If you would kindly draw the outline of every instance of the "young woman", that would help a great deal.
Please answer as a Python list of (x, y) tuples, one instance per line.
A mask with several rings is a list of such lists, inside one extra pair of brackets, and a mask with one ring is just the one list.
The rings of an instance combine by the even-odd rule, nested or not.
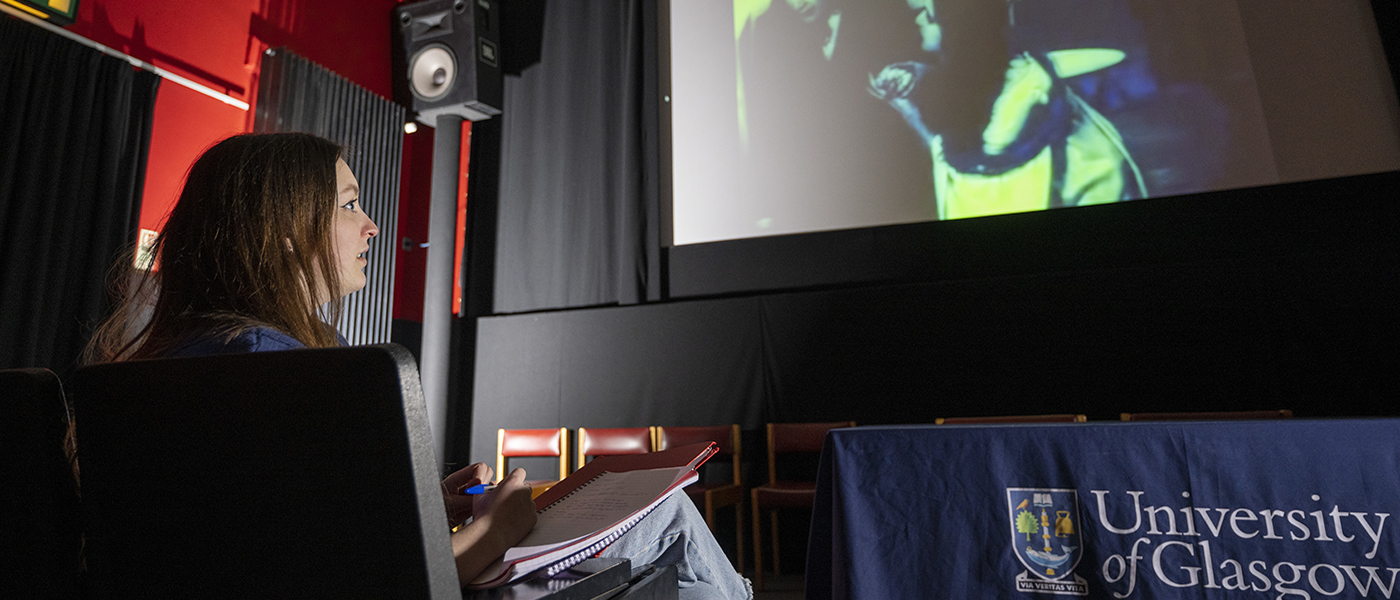
[(184, 190), (153, 247), (156, 268), (137, 276), (132, 290), (96, 337), (89, 356), (100, 361), (343, 345), (330, 325), (339, 317), (341, 297), (365, 286), (363, 253), (379, 229), (360, 209), (358, 184), (336, 144), (309, 134), (236, 135), (213, 146), (191, 167)]
[[(343, 346), (346, 342), (329, 323), (337, 322), (342, 297), (365, 287), (365, 253), (379, 229), (361, 210), (358, 183), (336, 144), (306, 133), (236, 135), (209, 148), (191, 168), (183, 191), (154, 246), (155, 268), (139, 275), (111, 318), (99, 329), (89, 349), (90, 361), (112, 361)], [(735, 572), (687, 498), (673, 496), (603, 554), (632, 559), (634, 564), (677, 564), (683, 598), (746, 598), (752, 595), (747, 582)], [(442, 484), (451, 526), (468, 521), (451, 536), (460, 581), (467, 584), (531, 530), (536, 518), (523, 469), (514, 469), (490, 493), (466, 497), (457, 490), (493, 479), (491, 469), (479, 462), (449, 476)]]

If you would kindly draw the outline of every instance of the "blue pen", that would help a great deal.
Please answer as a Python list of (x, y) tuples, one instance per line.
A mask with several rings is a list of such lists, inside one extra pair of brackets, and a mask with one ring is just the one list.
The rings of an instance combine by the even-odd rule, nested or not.
[(479, 495), (496, 488), (495, 484), (480, 484), (463, 489), (461, 493), (467, 495)]

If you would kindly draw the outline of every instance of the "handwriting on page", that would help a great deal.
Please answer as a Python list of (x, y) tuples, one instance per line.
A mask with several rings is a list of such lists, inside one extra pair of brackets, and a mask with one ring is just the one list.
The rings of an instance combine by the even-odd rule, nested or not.
[(612, 526), (637, 511), (647, 506), (686, 472), (685, 468), (667, 468), (616, 473), (606, 472), (550, 508), (540, 513), (536, 526), (516, 547), (556, 544), (582, 537)]

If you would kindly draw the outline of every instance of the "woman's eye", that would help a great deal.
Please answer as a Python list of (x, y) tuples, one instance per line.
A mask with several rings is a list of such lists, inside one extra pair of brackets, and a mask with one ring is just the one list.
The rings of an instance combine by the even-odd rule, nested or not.
[(341, 206), (341, 208), (346, 209), (351, 211), (355, 211), (358, 200), (353, 200)]

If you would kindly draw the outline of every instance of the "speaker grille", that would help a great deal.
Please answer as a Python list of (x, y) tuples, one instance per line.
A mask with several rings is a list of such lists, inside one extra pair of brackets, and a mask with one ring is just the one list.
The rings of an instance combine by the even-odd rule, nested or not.
[(391, 13), (391, 32), (395, 71), (393, 82), (395, 100), (412, 111), (416, 121), (434, 127), (438, 116), (451, 114), (472, 120), (483, 120), (500, 113), (503, 85), (500, 66), (499, 45), (500, 28), (497, 2), (485, 0), (422, 0), (396, 5)]
[(410, 87), (416, 97), (429, 101), (437, 100), (447, 94), (455, 83), (458, 70), (455, 57), (448, 47), (438, 44), (431, 44), (418, 51), (411, 60), (410, 69)]
[(441, 11), (419, 17), (415, 19), (406, 13), (402, 14), (408, 17), (405, 22), (409, 23), (411, 28), (411, 40), (417, 43), (428, 38), (445, 35), (450, 35), (453, 31), (453, 22), (450, 11)]

